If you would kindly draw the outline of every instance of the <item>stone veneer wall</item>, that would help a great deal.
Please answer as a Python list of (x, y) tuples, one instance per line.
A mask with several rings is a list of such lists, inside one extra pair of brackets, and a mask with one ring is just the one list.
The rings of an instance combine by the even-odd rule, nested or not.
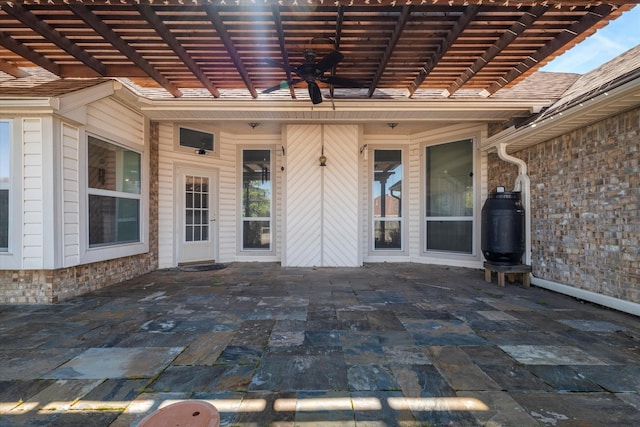
[[(513, 154), (527, 162), (531, 182), (532, 254), (533, 276), (640, 304), (640, 108), (636, 108)], [(517, 175), (517, 166), (501, 161), (495, 153), (489, 156), (488, 189), (504, 184), (510, 191)]]
[(149, 208), (149, 253), (55, 270), (10, 270), (0, 271), (0, 304), (30, 304), (55, 303), (88, 292), (133, 278), (157, 269), (158, 265), (158, 188), (159, 128), (158, 123), (152, 123), (150, 130), (150, 174), (149, 181), (150, 185)]

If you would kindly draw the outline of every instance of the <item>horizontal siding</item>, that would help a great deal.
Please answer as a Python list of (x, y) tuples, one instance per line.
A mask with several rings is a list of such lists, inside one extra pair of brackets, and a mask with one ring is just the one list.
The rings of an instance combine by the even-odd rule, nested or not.
[(63, 227), (63, 266), (67, 267), (79, 264), (80, 260), (80, 204), (79, 161), (80, 152), (79, 145), (79, 128), (63, 123), (61, 129), (62, 137), (62, 157)]
[(92, 128), (101, 130), (101, 135), (110, 136), (117, 141), (124, 141), (136, 144), (142, 148), (144, 145), (144, 116), (111, 99), (105, 99), (91, 104), (87, 108), (87, 125)]
[(42, 172), (43, 164), (43, 143), (42, 120), (38, 118), (23, 119), (22, 125), (23, 153), (23, 227), (22, 246), (23, 268), (42, 268), (44, 263), (43, 256), (43, 180)]

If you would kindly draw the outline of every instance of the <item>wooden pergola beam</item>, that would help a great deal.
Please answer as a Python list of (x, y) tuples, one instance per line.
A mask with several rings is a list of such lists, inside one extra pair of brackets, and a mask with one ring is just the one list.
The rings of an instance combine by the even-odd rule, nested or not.
[(0, 59), (0, 71), (4, 72), (16, 78), (21, 78), (30, 76), (30, 74), (16, 66), (4, 60)]
[(467, 82), (473, 78), (477, 73), (503, 50), (515, 40), (540, 17), (548, 10), (548, 6), (538, 5), (527, 10), (521, 18), (516, 22), (491, 46), (459, 77), (446, 89), (446, 96), (451, 96)]
[(226, 28), (216, 6), (206, 5), (204, 8), (209, 19), (214, 26), (228, 53), (243, 81), (253, 98), (257, 98), (258, 95), (244, 63), (241, 61), (240, 56)]
[(411, 15), (412, 7), (406, 5), (403, 6), (397, 23), (394, 29), (389, 42), (386, 47), (383, 57), (378, 67), (375, 75), (370, 87), (369, 88), (367, 97), (371, 98), (372, 97), (379, 82), (386, 68), (399, 40), (402, 33)]
[[(289, 61), (288, 53), (286, 49), (284, 33), (280, 11), (279, 6), (273, 4), (271, 8), (281, 53), (283, 63), (288, 67), (284, 70), (286, 74), (286, 79), (288, 82), (292, 80), (292, 76), (290, 70), (287, 68), (290, 66)], [(290, 93), (292, 99), (296, 99), (295, 90), (293, 86), (289, 85), (289, 89)]]
[(192, 73), (214, 97), (218, 98), (220, 95), (218, 90), (180, 43), (171, 33), (169, 29), (155, 12), (151, 6), (147, 5), (138, 5), (137, 8), (140, 13), (152, 26), (164, 41), (178, 56)]
[(145, 72), (149, 76), (174, 96), (178, 97), (182, 96), (182, 92), (126, 42), (92, 12), (89, 8), (82, 4), (75, 3), (66, 5), (71, 10), (108, 42)]
[(0, 45), (38, 66), (58, 76), (60, 75), (60, 68), (57, 64), (7, 35), (0, 31)]
[(587, 14), (542, 47), (532, 55), (508, 72), (498, 80), (482, 91), (482, 96), (489, 96), (516, 79), (533, 67), (537, 65), (547, 57), (557, 51), (563, 46), (591, 27), (614, 11), (614, 7), (608, 4), (602, 4), (599, 6), (595, 7)]
[(39, 34), (44, 38), (57, 46), (102, 76), (104, 76), (106, 69), (104, 64), (99, 61), (45, 22), (41, 20), (22, 5), (15, 3), (11, 5), (5, 3), (0, 6), (2, 10)]
[(479, 11), (479, 7), (475, 6), (469, 6), (464, 9), (464, 11), (451, 30), (438, 48), (437, 53), (430, 58), (425, 64), (414, 81), (408, 89), (410, 98), (424, 81), (429, 74), (445, 54), (454, 42), (474, 18)]

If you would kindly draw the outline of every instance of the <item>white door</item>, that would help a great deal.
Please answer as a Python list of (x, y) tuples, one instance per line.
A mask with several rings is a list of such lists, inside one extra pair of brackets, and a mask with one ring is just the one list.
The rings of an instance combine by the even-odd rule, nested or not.
[(206, 169), (192, 168), (178, 168), (177, 180), (178, 201), (177, 206), (177, 233), (178, 263), (209, 262), (215, 261), (216, 225), (216, 212), (215, 195), (216, 181), (214, 172)]

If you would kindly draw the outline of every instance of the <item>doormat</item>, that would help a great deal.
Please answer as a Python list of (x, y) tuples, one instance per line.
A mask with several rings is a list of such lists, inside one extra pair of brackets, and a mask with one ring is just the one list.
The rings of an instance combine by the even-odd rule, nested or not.
[(179, 266), (178, 269), (182, 271), (188, 272), (211, 271), (216, 270), (220, 270), (226, 268), (226, 265), (222, 264), (217, 264), (201, 264), (187, 265)]

